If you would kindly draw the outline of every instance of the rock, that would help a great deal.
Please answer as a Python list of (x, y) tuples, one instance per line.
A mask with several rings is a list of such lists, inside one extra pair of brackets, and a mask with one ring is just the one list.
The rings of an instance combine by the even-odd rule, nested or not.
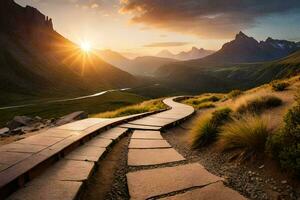
[(262, 166), (259, 166), (259, 170), (260, 169), (264, 168), (264, 165), (260, 165)]
[(287, 182), (288, 181), (284, 180), (280, 182), (283, 184), (287, 184)]
[(9, 134), (9, 128), (5, 127), (6, 128), (1, 128), (0, 131), (0, 137), (3, 136), (5, 136)]
[(7, 127), (11, 130), (24, 126), (32, 125), (31, 124), (35, 121), (31, 118), (26, 116), (15, 116), (12, 121), (11, 121), (7, 123)]
[(73, 121), (87, 118), (88, 116), (88, 114), (86, 112), (82, 111), (76, 111), (78, 112), (74, 112), (70, 114), (64, 116), (59, 119), (54, 123), (57, 125), (61, 125), (72, 122)]

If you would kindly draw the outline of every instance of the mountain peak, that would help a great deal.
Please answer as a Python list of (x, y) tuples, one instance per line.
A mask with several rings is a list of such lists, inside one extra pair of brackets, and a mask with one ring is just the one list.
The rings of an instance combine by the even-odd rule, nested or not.
[(234, 38), (239, 39), (250, 38), (248, 36), (241, 31), (236, 35), (236, 37)]

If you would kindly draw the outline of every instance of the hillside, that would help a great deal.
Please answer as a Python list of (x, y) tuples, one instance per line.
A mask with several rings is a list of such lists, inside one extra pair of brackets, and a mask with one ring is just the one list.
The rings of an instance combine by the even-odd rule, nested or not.
[(137, 57), (134, 59), (129, 59), (123, 56), (119, 53), (114, 51), (108, 50), (103, 50), (98, 52), (99, 53), (101, 58), (111, 64), (121, 69), (134, 75), (145, 76), (153, 76), (157, 69), (160, 67), (177, 61), (178, 60), (167, 58), (163, 58), (152, 56), (143, 56)]
[(299, 72), (300, 62), (300, 51), (298, 51), (284, 58), (275, 61), (267, 62), (244, 64), (227, 64), (219, 65), (210, 63), (210, 64), (201, 67), (185, 65), (186, 63), (183, 62), (163, 67), (157, 71), (158, 76), (160, 76), (160, 80), (170, 87), (174, 87), (179, 90), (193, 93), (198, 92), (223, 92), (238, 88), (239, 89), (245, 89), (269, 82), (275, 79), (277, 79), (295, 74)]
[(52, 20), (41, 13), (36, 9), (32, 7), (21, 7), (12, 0), (0, 1), (0, 67), (0, 79), (1, 77), (0, 89), (1, 93), (9, 95), (6, 100), (1, 98), (0, 103), (5, 104), (10, 102), (9, 96), (13, 96), (14, 101), (19, 98), (35, 97), (70, 96), (97, 91), (108, 88), (130, 87), (136, 85), (137, 81), (133, 76), (103, 61), (96, 55), (83, 53), (78, 46), (62, 36), (53, 29)]

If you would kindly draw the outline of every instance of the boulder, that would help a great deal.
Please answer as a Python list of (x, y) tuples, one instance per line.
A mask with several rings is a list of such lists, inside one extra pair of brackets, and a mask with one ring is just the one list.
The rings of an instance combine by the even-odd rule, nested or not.
[(15, 116), (11, 121), (7, 123), (7, 127), (11, 130), (13, 130), (20, 127), (25, 126), (31, 125), (34, 121), (32, 118), (25, 116)]
[(72, 122), (73, 121), (79, 120), (82, 119), (88, 118), (88, 114), (86, 112), (82, 111), (76, 111), (78, 112), (74, 112), (70, 114), (64, 116), (59, 119), (55, 122), (55, 125), (61, 125)]
[(0, 137), (9, 135), (10, 131), (9, 128), (5, 127), (6, 128), (1, 128), (0, 131)]

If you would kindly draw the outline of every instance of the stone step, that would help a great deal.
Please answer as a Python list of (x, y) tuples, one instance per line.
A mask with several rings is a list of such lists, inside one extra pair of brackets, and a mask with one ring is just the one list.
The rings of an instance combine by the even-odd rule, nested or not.
[(218, 199), (227, 200), (246, 200), (246, 198), (241, 195), (236, 191), (224, 186), (225, 185), (221, 182), (217, 182), (201, 188), (188, 191), (184, 193), (168, 197), (162, 198), (160, 199), (165, 200), (220, 200)]
[[(149, 112), (125, 117), (109, 119), (90, 118), (78, 121), (54, 128), (49, 129), (39, 134), (0, 147), (0, 199), (3, 199), (20, 187), (24, 186), (25, 183), (31, 180), (39, 174), (41, 174), (45, 168), (51, 165), (82, 144), (88, 141), (102, 132), (115, 126), (153, 114), (163, 111), (164, 110)], [(127, 129), (122, 128), (118, 128), (113, 130), (113, 129), (103, 135), (102, 141), (106, 138), (111, 140), (115, 140), (124, 133)], [(100, 144), (98, 140), (98, 145)]]
[(166, 149), (129, 149), (128, 156), (128, 165), (131, 166), (142, 166), (153, 165), (164, 164), (168, 163), (181, 161), (185, 160), (185, 158), (172, 148), (168, 148)]
[(220, 181), (223, 179), (212, 174), (205, 170), (203, 166), (197, 163), (193, 164), (189, 164), (172, 167), (168, 167), (137, 171), (135, 172), (131, 172), (127, 174), (127, 180), (129, 192), (131, 199), (134, 200), (146, 199), (186, 189), (195, 187), (199, 187), (203, 186)]
[(119, 140), (117, 139), (126, 133), (127, 129), (113, 128), (100, 134), (69, 153), (62, 159), (46, 169), (43, 173), (7, 198), (13, 200), (37, 200), (41, 199), (50, 200), (72, 200), (77, 198), (83, 185), (88, 179), (92, 173), (97, 162), (101, 159), (109, 147), (113, 144), (113, 140)]

